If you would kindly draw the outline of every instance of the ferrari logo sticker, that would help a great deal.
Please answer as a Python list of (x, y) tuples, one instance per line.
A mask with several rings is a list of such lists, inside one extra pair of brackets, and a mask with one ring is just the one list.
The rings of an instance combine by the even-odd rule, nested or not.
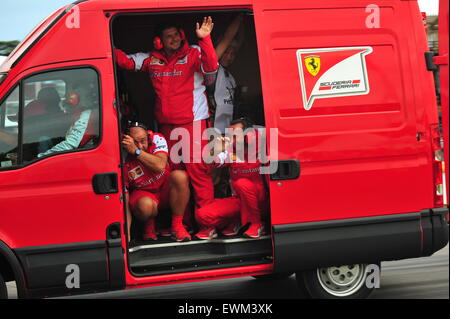
[(369, 94), (370, 90), (368, 73), (366, 63), (366, 57), (373, 52), (373, 47), (342, 47), (335, 48), (301, 49), (297, 50), (297, 57), (303, 106), (305, 110), (310, 110), (314, 103), (318, 99), (342, 97)]
[(305, 66), (307, 70), (311, 75), (316, 76), (320, 71), (321, 64), (321, 60), (319, 56), (315, 55), (311, 55), (304, 58), (304, 60)]

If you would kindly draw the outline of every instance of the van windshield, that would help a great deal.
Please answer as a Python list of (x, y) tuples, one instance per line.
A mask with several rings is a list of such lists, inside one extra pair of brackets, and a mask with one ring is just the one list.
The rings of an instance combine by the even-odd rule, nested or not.
[(28, 48), (33, 45), (36, 39), (38, 39), (41, 34), (46, 30), (48, 26), (52, 24), (68, 6), (64, 6), (54, 12), (45, 19), (34, 28), (16, 48), (15, 48), (4, 62), (4, 63), (0, 65), (0, 72), (8, 72), (17, 60), (21, 57), (24, 52), (26, 52)]

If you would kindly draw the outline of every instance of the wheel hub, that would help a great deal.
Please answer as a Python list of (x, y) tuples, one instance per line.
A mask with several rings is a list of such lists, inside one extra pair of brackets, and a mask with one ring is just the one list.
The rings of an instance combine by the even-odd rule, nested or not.
[(345, 265), (337, 267), (332, 267), (320, 268), (317, 270), (317, 274), (319, 282), (324, 289), (329, 293), (335, 296), (340, 296), (340, 297), (349, 295), (358, 290), (364, 283), (366, 277), (365, 270), (367, 265), (358, 264), (353, 265)]

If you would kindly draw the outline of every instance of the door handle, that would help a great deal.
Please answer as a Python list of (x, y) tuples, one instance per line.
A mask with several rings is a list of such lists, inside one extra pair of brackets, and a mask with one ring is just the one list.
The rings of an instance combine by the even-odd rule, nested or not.
[(293, 159), (291, 160), (284, 160), (276, 161), (277, 167), (277, 171), (272, 174), (271, 175), (271, 180), (284, 180), (297, 179), (300, 175), (301, 170), (300, 167), (300, 163), (297, 159)]
[(99, 173), (94, 175), (92, 179), (92, 183), (93, 189), (96, 194), (105, 194), (118, 193), (118, 177), (117, 173)]

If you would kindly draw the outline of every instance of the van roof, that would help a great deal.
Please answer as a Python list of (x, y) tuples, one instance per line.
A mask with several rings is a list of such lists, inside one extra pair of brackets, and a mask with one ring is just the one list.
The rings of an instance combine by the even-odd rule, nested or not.
[(248, 5), (253, 4), (254, 0), (193, 0), (188, 1), (176, 0), (89, 0), (83, 3), (83, 9), (90, 10), (134, 10), (150, 8), (155, 9), (153, 8), (187, 7), (185, 8), (204, 6), (204, 7), (221, 6), (228, 5), (226, 6), (241, 5)]
[[(200, 9), (205, 8), (205, 10), (222, 9), (233, 7), (245, 8), (253, 5), (258, 0), (164, 0), (78, 0), (57, 10), (44, 20), (26, 37), (0, 66), (0, 73), (8, 73), (21, 59), (51, 28), (54, 25), (74, 6), (78, 6), (80, 11), (114, 11), (129, 12), (144, 11), (158, 9), (168, 9), (173, 8), (178, 10), (183, 7), (187, 10), (191, 10), (195, 7)], [(299, 0), (284, 0), (282, 6), (290, 5), (295, 6), (299, 6)], [(276, 1), (272, 5), (277, 6)]]

